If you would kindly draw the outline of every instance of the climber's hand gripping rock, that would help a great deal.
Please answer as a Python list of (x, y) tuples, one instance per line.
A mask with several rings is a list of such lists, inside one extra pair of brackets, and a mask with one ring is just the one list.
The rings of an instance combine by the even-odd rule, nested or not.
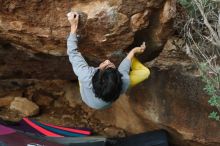
[(69, 12), (67, 15), (69, 21), (71, 25), (71, 33), (76, 33), (78, 27), (79, 15), (77, 12)]
[(139, 53), (143, 53), (145, 51), (146, 47), (145, 43), (144, 41), (140, 47), (136, 47), (132, 49), (134, 50), (131, 50), (135, 53), (133, 54)]

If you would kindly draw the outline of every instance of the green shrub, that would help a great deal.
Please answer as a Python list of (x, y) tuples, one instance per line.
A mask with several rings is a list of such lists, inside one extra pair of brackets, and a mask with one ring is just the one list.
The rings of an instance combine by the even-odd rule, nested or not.
[[(219, 91), (220, 81), (220, 77), (218, 74), (217, 76), (209, 72), (208, 66), (207, 63), (201, 63), (200, 66), (200, 70), (202, 77), (202, 79), (205, 84), (205, 86), (203, 90), (210, 96), (210, 100), (209, 98), (208, 102), (211, 106), (216, 107), (219, 111), (220, 109), (220, 95)], [(218, 112), (214, 111), (212, 111), (209, 116), (209, 118), (214, 119), (218, 121), (220, 120), (219, 117), (220, 119)]]

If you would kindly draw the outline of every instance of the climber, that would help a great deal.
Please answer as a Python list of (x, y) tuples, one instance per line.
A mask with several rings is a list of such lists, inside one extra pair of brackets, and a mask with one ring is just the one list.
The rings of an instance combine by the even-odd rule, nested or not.
[[(69, 21), (71, 25), (71, 31), (67, 40), (67, 53), (69, 57), (69, 61), (71, 62), (73, 69), (74, 73), (78, 76), (79, 83), (81, 96), (83, 101), (90, 107), (96, 109), (103, 109), (108, 107), (118, 98), (120, 94), (125, 93), (128, 88), (138, 84), (149, 77), (150, 71), (133, 56), (138, 53), (143, 53), (145, 50), (145, 42), (140, 47), (136, 47), (129, 52), (124, 60), (120, 64), (118, 68), (109, 60), (106, 60), (99, 65), (99, 67), (93, 67), (88, 65), (81, 54), (78, 50), (77, 43), (77, 37), (76, 33), (78, 25), (79, 18), (79, 14), (75, 12), (71, 12), (67, 14), (67, 16)], [(130, 70), (131, 67), (131, 72)]]

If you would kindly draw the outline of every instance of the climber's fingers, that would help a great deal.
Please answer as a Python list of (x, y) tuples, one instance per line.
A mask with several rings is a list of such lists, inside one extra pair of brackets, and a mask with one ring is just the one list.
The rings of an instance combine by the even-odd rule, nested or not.
[(76, 12), (69, 12), (67, 15), (69, 21), (73, 21), (78, 22), (79, 16), (80, 15)]
[(141, 46), (141, 48), (145, 50), (146, 46), (145, 42), (143, 42)]
[(140, 53), (143, 53), (145, 50), (145, 48), (140, 48)]
[(69, 21), (73, 19), (73, 13), (71, 12), (70, 11), (67, 15)]

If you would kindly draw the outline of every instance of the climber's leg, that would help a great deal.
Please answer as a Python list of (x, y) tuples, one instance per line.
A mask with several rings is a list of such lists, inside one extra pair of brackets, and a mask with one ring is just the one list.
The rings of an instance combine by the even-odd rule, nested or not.
[(150, 70), (141, 63), (138, 59), (134, 57), (135, 58), (132, 58), (131, 70), (130, 75), (130, 87), (132, 87), (140, 83), (149, 77), (150, 73)]

